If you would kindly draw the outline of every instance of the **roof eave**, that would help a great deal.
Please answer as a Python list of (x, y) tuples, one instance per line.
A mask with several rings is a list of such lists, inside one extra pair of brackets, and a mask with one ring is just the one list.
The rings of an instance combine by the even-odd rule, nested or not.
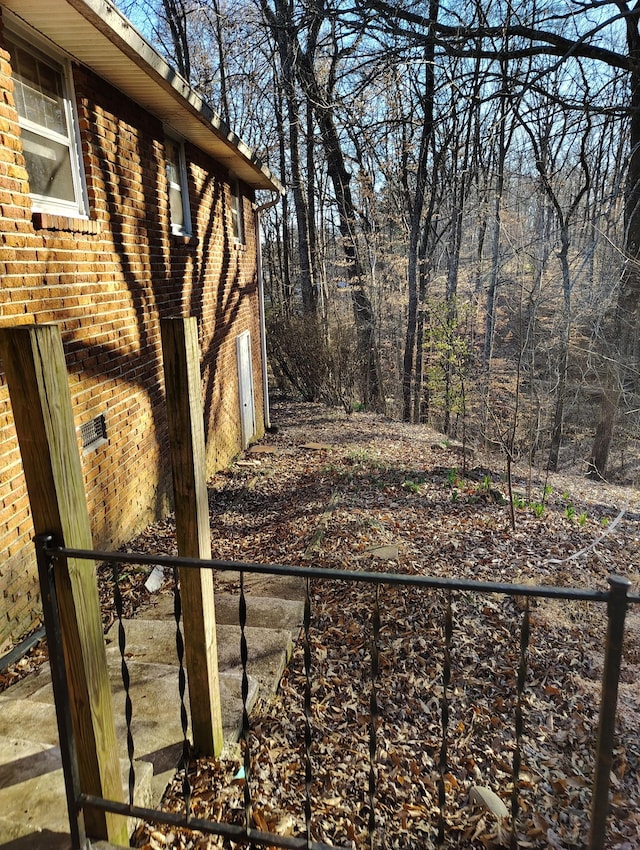
[[(232, 131), (202, 98), (161, 56), (109, 0), (0, 0), (0, 5), (7, 8), (78, 62), (86, 66), (164, 122), (186, 139), (228, 167), (236, 176), (255, 189), (265, 189), (281, 193), (285, 190), (280, 182), (245, 143)], [(55, 6), (55, 14), (47, 14), (43, 6)]]

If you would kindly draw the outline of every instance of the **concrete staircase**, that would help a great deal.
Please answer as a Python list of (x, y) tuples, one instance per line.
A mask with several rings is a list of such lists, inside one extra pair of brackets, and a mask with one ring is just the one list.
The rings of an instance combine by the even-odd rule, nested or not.
[[(0, 695), (0, 849), (5, 850), (71, 850), (50, 671), (47, 664)], [(154, 603), (126, 623), (126, 656), (131, 679), (136, 780), (135, 804), (147, 806), (158, 805), (179, 761), (183, 737), (180, 718), (175, 625), (172, 596), (156, 595)], [(259, 697), (267, 697), (275, 692), (298, 635), (303, 615), (303, 584), (293, 579), (255, 577), (247, 577), (247, 624), (245, 631), (248, 646), (249, 706)], [(242, 728), (240, 639), (237, 592), (216, 592), (217, 641), (225, 742), (236, 742)], [(121, 679), (117, 624), (106, 635), (108, 661), (124, 786), (126, 790), (129, 766), (126, 754), (125, 695)], [(225, 587), (233, 587), (234, 575), (225, 574)]]

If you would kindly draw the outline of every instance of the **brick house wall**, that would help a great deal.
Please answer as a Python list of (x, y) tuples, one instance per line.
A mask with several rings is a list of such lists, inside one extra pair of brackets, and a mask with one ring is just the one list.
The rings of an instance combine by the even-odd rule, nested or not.
[[(171, 484), (166, 461), (167, 444), (159, 321), (164, 316), (197, 316), (201, 349), (208, 474), (224, 465), (241, 450), (236, 345), (237, 335), (248, 330), (251, 338), (257, 433), (264, 431), (253, 191), (241, 183), (245, 244), (233, 240), (230, 204), (231, 180), (228, 170), (192, 145), (185, 146), (193, 237), (171, 234), (163, 124), (89, 70), (75, 64), (73, 76), (89, 206), (88, 220), (33, 213), (13, 91), (10, 57), (0, 25), (0, 319), (2, 324), (57, 322), (61, 326), (76, 426), (104, 414), (108, 440), (81, 457), (95, 547), (115, 548), (169, 509)], [(0, 365), (0, 651), (29, 631), (41, 617), (29, 506), (5, 379)]]

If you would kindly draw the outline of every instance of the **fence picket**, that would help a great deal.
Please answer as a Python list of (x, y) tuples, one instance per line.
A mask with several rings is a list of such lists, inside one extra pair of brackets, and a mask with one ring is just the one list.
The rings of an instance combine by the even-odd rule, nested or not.
[(182, 601), (179, 582), (179, 570), (174, 567), (173, 572), (174, 600), (174, 616), (176, 627), (176, 648), (178, 664), (178, 684), (180, 707), (180, 716), (183, 739), (182, 744), (182, 755), (177, 769), (183, 772), (183, 781), (182, 785), (186, 820), (189, 820), (191, 813), (191, 790), (189, 776), (189, 767), (191, 755), (191, 746), (188, 736), (188, 715), (186, 705), (186, 681), (185, 658), (185, 647), (182, 629)]
[(305, 580), (305, 591), (303, 625), (304, 671), (305, 682), (304, 703), (304, 733), (305, 755), (305, 798), (304, 805), (306, 844), (308, 849), (311, 845), (311, 821), (312, 813), (311, 798), (312, 764), (311, 749), (312, 743), (311, 706), (312, 683), (311, 668), (311, 654), (310, 635), (311, 613), (310, 579)]
[(511, 816), (512, 820), (510, 844), (511, 850), (515, 850), (518, 846), (517, 835), (517, 828), (519, 809), (519, 782), (522, 759), (522, 741), (524, 729), (523, 698), (527, 672), (527, 657), (530, 634), (530, 619), (529, 598), (525, 602), (520, 631), (519, 664), (517, 674), (517, 690), (515, 716), (515, 745), (512, 768), (513, 783), (511, 805)]
[(121, 674), (125, 695), (125, 713), (127, 748), (129, 763), (128, 782), (129, 804), (134, 805), (135, 779), (134, 754), (135, 750), (132, 729), (133, 706), (130, 691), (130, 678), (128, 666), (126, 659), (126, 632), (123, 620), (123, 603), (119, 580), (119, 564), (114, 561), (112, 574), (114, 602), (118, 624), (118, 644), (121, 662)]
[(252, 828), (251, 770), (250, 742), (249, 738), (250, 726), (248, 702), (249, 688), (249, 683), (247, 667), (248, 661), (248, 648), (246, 636), (247, 610), (244, 583), (244, 571), (240, 571), (239, 615), (240, 635), (241, 675), (242, 722), (241, 736), (243, 751), (243, 767), (244, 771), (243, 786), (243, 792), (245, 827), (248, 832)]
[(379, 599), (379, 585), (376, 585), (373, 608), (371, 616), (372, 632), (370, 646), (371, 666), (370, 670), (371, 680), (370, 704), (369, 745), (369, 778), (368, 791), (370, 808), (368, 825), (370, 849), (374, 850), (376, 825), (375, 808), (377, 769), (376, 765), (377, 745), (377, 729), (379, 714), (377, 694), (377, 681), (379, 674), (379, 638), (381, 622)]
[(630, 584), (626, 578), (612, 575), (609, 579), (610, 593), (607, 604), (608, 627), (605, 648), (605, 654), (596, 755), (596, 764), (593, 793), (589, 850), (602, 850), (605, 846), (607, 817), (609, 808), (609, 794), (619, 679), (620, 675), (624, 629)]

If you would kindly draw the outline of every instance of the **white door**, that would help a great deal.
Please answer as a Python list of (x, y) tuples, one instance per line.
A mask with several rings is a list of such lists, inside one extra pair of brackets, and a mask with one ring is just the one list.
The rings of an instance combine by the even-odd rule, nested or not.
[(246, 448), (255, 434), (255, 419), (254, 396), (250, 333), (246, 330), (236, 338), (240, 413), (242, 437), (242, 447)]

